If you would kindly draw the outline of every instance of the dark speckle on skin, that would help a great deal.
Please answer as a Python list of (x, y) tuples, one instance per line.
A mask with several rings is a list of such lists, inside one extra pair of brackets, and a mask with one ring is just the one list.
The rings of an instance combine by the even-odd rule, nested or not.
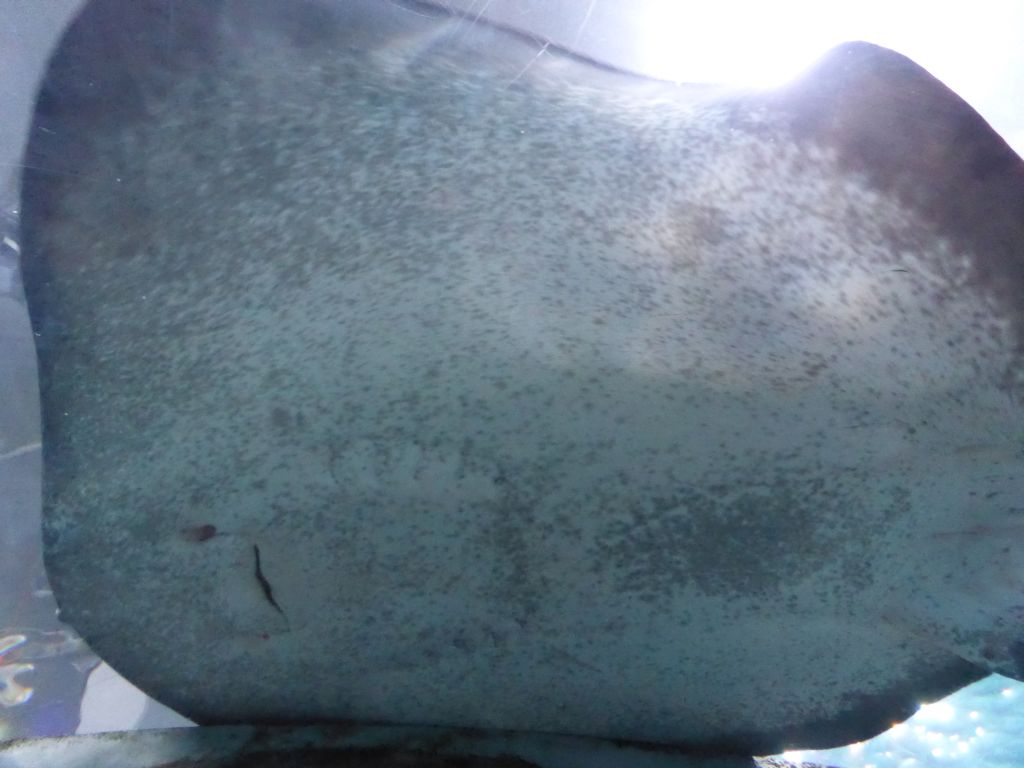
[(184, 540), (193, 543), (199, 543), (207, 541), (217, 535), (217, 530), (215, 526), (211, 524), (205, 524), (201, 525), (193, 526), (181, 530), (181, 535)]
[(271, 410), (271, 421), (274, 428), (281, 431), (284, 431), (288, 429), (291, 422), (288, 411), (278, 405)]
[[(784, 584), (810, 576), (819, 566), (816, 551), (845, 551), (842, 545), (877, 532), (863, 527), (875, 510), (857, 510), (860, 500), (852, 488), (839, 483), (829, 488), (822, 479), (779, 476), (763, 484), (684, 489), (672, 496), (651, 499), (647, 504), (633, 506), (627, 515), (609, 526), (597, 545), (593, 561), (599, 571), (612, 566), (621, 578), (621, 588), (652, 599), (669, 595), (693, 581), (705, 594), (771, 594)], [(870, 565), (853, 557), (840, 563), (848, 586), (862, 588), (871, 583)], [(893, 488), (878, 518), (878, 527), (884, 526), (884, 515), (906, 515), (908, 505), (905, 492)], [(825, 516), (836, 521), (834, 526), (821, 526), (815, 522)], [(779, 530), (786, 530), (786, 537), (777, 536)]]

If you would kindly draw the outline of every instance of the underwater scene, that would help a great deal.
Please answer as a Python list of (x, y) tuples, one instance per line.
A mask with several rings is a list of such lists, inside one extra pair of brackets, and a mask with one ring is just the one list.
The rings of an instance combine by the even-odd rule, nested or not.
[[(540, 765), (893, 768), (1018, 766), (1024, 758), (1024, 409), (1024, 4), (1000, 5), (998, 21), (922, 4), (823, 11), (806, 4), (680, 12), (675, 4), (509, 0), (55, 0), (47, 10), (16, 0), (0, 36), (0, 93), (13, 115), (0, 134), (0, 767), (33, 765), (17, 740), (237, 724), (428, 726), (481, 741), (480, 755)], [(550, 736), (585, 740), (593, 759), (542, 746)]]

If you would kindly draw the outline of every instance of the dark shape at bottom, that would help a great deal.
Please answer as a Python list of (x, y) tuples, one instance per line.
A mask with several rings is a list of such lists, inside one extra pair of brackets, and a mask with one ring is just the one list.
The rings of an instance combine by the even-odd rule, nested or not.
[[(535, 734), (505, 734), (430, 728), (369, 726), (299, 727), (256, 727), (246, 725), (155, 730), (15, 741), (0, 745), (0, 765), (16, 768), (49, 768), (72, 765), (115, 765), (131, 768), (759, 768), (753, 757), (695, 757), (669, 751), (639, 749), (598, 740)], [(795, 768), (784, 762), (772, 762), (780, 768)]]

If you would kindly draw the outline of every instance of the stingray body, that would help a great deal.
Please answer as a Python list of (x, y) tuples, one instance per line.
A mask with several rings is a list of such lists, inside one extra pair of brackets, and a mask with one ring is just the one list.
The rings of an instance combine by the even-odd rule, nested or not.
[(1020, 403), (1024, 317), (1024, 166), (974, 111), (910, 60), (864, 43), (841, 46), (789, 87), (766, 93), (668, 85), (614, 71), (502, 29), (398, 3), (105, 2), (94, 2), (67, 32), (40, 92), (24, 182), (24, 276), (40, 357), (44, 420), (46, 560), (62, 613), (106, 660), (146, 691), (199, 722), (349, 720), (551, 732), (753, 754), (861, 740), (991, 670), (1020, 678), (1024, 669), (1024, 415)]

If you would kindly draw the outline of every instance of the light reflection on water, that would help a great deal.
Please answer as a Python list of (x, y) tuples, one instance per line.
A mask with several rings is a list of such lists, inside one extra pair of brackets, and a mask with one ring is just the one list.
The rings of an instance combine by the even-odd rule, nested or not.
[(55, 736), (73, 733), (78, 723), (78, 710), (86, 679), (99, 661), (73, 632), (63, 629), (47, 631), (22, 627), (0, 628), (0, 739), (37, 736)]
[(21, 684), (17, 679), (19, 675), (33, 670), (34, 666), (29, 663), (18, 663), (7, 661), (6, 656), (12, 651), (24, 645), (27, 638), (22, 634), (11, 634), (4, 636), (0, 636), (0, 707), (9, 708), (26, 702), (31, 698), (33, 691), (31, 687)]
[(784, 753), (783, 757), (797, 764), (804, 761), (843, 768), (933, 768), (955, 766), (978, 768), (1016, 768), (1024, 763), (1024, 735), (1021, 731), (1021, 707), (1024, 703), (1024, 684), (995, 674), (939, 701), (924, 704), (912, 718), (871, 740), (841, 748), (819, 751), (796, 751)]

